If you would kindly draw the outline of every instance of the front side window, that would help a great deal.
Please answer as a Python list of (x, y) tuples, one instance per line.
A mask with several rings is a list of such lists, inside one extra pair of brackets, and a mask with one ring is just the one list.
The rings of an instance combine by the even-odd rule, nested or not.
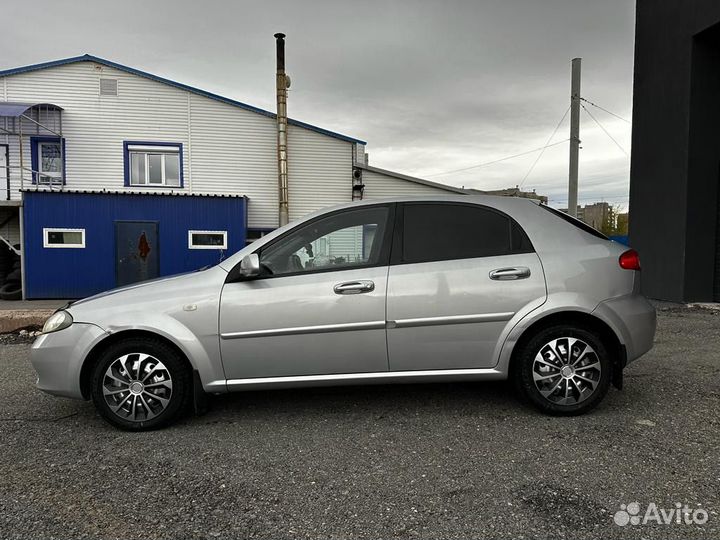
[(262, 249), (260, 253), (260, 262), (266, 272), (272, 275), (278, 275), (327, 270), (334, 270), (377, 265), (381, 263), (383, 241), (387, 228), (389, 212), (388, 206), (343, 211), (315, 221), (303, 226), (277, 241)]
[(415, 263), (505, 255), (532, 251), (532, 247), (524, 232), (509, 216), (492, 209), (475, 205), (419, 203), (405, 205), (403, 219), (402, 263)]
[(129, 162), (128, 171), (128, 185), (135, 186), (158, 186), (181, 187), (181, 144), (151, 145), (126, 143), (126, 158)]

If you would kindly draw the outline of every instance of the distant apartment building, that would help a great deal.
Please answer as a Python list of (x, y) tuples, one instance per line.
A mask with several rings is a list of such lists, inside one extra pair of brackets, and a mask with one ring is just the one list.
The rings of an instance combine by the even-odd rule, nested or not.
[(612, 208), (608, 202), (599, 202), (590, 205), (586, 205), (583, 209), (583, 221), (587, 224), (598, 230), (604, 230), (613, 229), (613, 213)]
[[(600, 231), (607, 233), (613, 232), (615, 227), (614, 218), (614, 213), (611, 205), (606, 202), (600, 202), (577, 207), (576, 217), (581, 221)], [(625, 226), (627, 229), (627, 214), (625, 214)], [(567, 213), (567, 207), (560, 210)]]
[(485, 191), (486, 194), (495, 195), (514, 197), (527, 198), (540, 201), (543, 204), (547, 204), (549, 200), (547, 196), (537, 194), (535, 190), (529, 191), (524, 191), (517, 185), (514, 187), (498, 190)]
[(535, 190), (531, 191), (524, 191), (517, 185), (514, 187), (496, 190), (484, 190), (484, 191), (468, 188), (465, 190), (470, 194), (474, 193), (490, 195), (514, 197), (527, 198), (539, 201), (542, 204), (548, 204), (548, 197), (543, 195), (537, 194)]
[(627, 235), (628, 233), (629, 213), (621, 213), (616, 215), (616, 234), (621, 235)]

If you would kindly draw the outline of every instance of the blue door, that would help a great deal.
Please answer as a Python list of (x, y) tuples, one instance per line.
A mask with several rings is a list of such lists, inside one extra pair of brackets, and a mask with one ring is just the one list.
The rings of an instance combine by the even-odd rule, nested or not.
[(115, 221), (116, 235), (116, 285), (121, 286), (159, 277), (159, 257), (158, 222), (128, 221)]

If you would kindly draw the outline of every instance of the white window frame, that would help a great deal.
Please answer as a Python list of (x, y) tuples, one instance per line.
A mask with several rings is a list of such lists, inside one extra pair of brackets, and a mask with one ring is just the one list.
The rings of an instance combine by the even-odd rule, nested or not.
[[(69, 228), (43, 228), (43, 248), (85, 248), (85, 229)], [(82, 242), (78, 244), (53, 244), (49, 242), (49, 234), (56, 232), (62, 233), (69, 232), (81, 232)]]
[[(202, 249), (223, 250), (227, 249), (227, 230), (188, 230), (188, 249)], [(199, 245), (193, 243), (193, 234), (208, 234), (223, 235), (223, 245)]]
[[(134, 187), (159, 187), (182, 188), (182, 163), (180, 157), (180, 143), (176, 146), (172, 145), (135, 145), (131, 144), (127, 146), (128, 172), (128, 185)], [(133, 181), (133, 177), (132, 158), (133, 154), (144, 154), (145, 183), (137, 183)], [(151, 183), (149, 180), (149, 155), (161, 155), (161, 183)], [(167, 155), (175, 156), (178, 160), (178, 173), (177, 184), (167, 184), (165, 163)]]

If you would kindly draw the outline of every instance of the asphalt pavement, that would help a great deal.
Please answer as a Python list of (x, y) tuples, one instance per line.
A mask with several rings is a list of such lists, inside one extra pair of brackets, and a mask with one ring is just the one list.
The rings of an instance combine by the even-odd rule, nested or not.
[[(600, 407), (586, 416), (570, 418), (545, 417), (517, 402), (508, 383), (472, 383), (265, 391), (214, 397), (208, 414), (189, 418), (168, 429), (147, 433), (123, 433), (102, 422), (91, 404), (46, 396), (34, 388), (34, 374), (28, 360), (29, 345), (13, 338), (0, 344), (0, 538), (136, 538), (140, 539), (225, 538), (516, 538), (720, 538), (720, 313), (702, 309), (661, 309), (655, 349), (627, 369), (623, 392), (612, 389)], [(668, 514), (678, 503), (707, 516), (707, 523), (664, 523), (642, 520), (651, 504)], [(633, 519), (640, 524), (616, 525), (614, 516)]]

